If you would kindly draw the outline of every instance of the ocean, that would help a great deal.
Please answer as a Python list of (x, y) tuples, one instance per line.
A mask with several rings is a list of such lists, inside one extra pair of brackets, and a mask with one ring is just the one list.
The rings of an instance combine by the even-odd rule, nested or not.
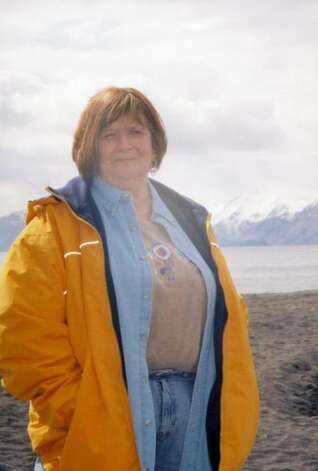
[[(222, 250), (227, 262), (235, 284), (238, 290), (242, 293), (259, 293), (270, 292), (275, 293), (314, 289), (318, 289), (318, 245), (298, 245), (295, 246), (224, 247)], [(0, 265), (6, 254), (0, 251)]]

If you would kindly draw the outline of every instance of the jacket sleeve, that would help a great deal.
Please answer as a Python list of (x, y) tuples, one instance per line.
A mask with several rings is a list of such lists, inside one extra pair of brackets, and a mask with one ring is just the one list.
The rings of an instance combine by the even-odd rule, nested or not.
[(11, 246), (0, 275), (0, 371), (2, 375), (2, 386), (17, 399), (30, 400), (38, 418), (39, 425), (62, 430), (68, 429), (74, 409), (77, 391), (81, 376), (81, 368), (74, 355), (69, 338), (64, 296), (65, 285), (64, 261), (57, 237), (44, 209), (41, 214), (33, 218)]

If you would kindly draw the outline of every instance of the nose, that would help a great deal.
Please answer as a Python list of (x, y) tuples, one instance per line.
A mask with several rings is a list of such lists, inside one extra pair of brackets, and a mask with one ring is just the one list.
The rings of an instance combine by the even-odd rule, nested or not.
[(128, 149), (132, 146), (131, 145), (130, 139), (128, 133), (124, 132), (120, 133), (119, 132), (118, 138), (117, 145), (119, 149)]

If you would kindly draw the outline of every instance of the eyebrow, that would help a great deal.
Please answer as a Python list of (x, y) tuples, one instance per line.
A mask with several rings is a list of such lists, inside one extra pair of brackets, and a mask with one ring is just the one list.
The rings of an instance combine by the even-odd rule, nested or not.
[[(102, 127), (101, 133), (110, 132), (118, 131), (117, 130), (117, 128), (111, 128), (112, 124), (110, 124), (110, 125), (103, 128)], [(142, 129), (146, 129), (146, 127), (142, 124), (138, 122), (136, 122), (136, 123), (129, 126), (128, 125), (128, 129), (133, 129), (137, 127), (141, 127)]]

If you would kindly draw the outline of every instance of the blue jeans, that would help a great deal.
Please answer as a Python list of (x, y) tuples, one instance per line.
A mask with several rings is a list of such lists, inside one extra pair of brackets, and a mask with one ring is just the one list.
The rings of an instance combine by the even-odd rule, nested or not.
[(39, 457), (37, 457), (34, 464), (34, 471), (45, 471), (42, 465)]
[[(182, 454), (185, 435), (191, 404), (193, 388), (195, 380), (195, 373), (189, 373), (171, 369), (162, 369), (158, 370), (150, 370), (149, 379), (153, 398), (156, 426), (156, 462), (154, 471), (179, 471)], [(34, 467), (34, 471), (44, 471), (39, 458), (37, 458)]]
[(195, 378), (195, 373), (189, 373), (171, 369), (163, 369), (161, 370), (150, 370), (150, 384), (153, 396), (156, 425), (156, 458), (155, 471), (179, 471), (181, 460), (186, 429), (189, 415)]

